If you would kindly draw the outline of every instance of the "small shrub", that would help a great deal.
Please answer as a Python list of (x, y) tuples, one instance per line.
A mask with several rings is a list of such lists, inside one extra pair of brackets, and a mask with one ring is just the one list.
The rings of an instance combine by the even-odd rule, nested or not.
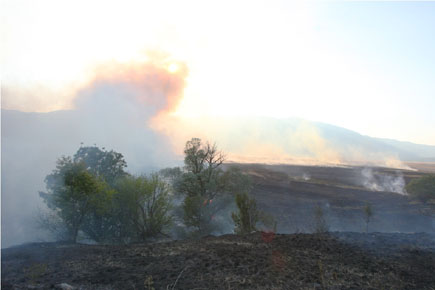
[(369, 221), (370, 223), (371, 218), (373, 215), (373, 210), (371, 204), (367, 203), (365, 207), (364, 208), (364, 216), (366, 224), (366, 233), (368, 233)]
[(238, 212), (232, 212), (232, 218), (234, 222), (235, 226), (235, 232), (238, 234), (245, 234), (250, 233), (257, 230), (256, 226), (260, 219), (260, 212), (257, 208), (256, 200), (254, 198), (250, 198), (247, 193), (237, 193), (235, 199), (238, 210)]
[(147, 276), (144, 282), (144, 286), (146, 290), (155, 290), (154, 286), (153, 286), (154, 284), (153, 279), (151, 275), (150, 275), (148, 276)]
[(315, 233), (325, 233), (329, 231), (329, 227), (325, 218), (325, 215), (323, 210), (321, 206), (319, 205), (315, 207), (314, 218), (314, 229)]
[(36, 263), (29, 267), (25, 270), (26, 274), (26, 276), (31, 284), (35, 284), (37, 280), (47, 272), (47, 265), (43, 263)]

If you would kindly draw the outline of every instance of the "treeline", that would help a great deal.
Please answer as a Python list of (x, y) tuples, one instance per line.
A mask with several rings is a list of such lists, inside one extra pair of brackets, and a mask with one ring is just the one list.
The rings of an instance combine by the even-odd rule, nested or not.
[[(39, 193), (50, 210), (40, 215), (40, 224), (55, 235), (57, 239), (76, 242), (80, 239), (88, 239), (100, 243), (128, 243), (145, 241), (149, 239), (173, 235), (175, 233), (184, 237), (198, 237), (222, 230), (225, 218), (231, 215), (234, 232), (243, 234), (256, 230), (259, 223), (272, 227), (274, 220), (257, 209), (255, 200), (249, 196), (251, 185), (250, 177), (242, 172), (236, 167), (222, 168), (226, 157), (215, 146), (208, 143), (203, 144), (200, 139), (194, 138), (187, 142), (184, 151), (185, 156), (183, 168), (169, 168), (150, 175), (133, 176), (125, 171), (127, 165), (121, 153), (93, 147), (82, 147), (71, 157), (61, 157), (52, 173), (47, 176), (45, 180), (47, 191)], [(237, 208), (231, 213), (227, 212), (229, 207), (236, 201)]]

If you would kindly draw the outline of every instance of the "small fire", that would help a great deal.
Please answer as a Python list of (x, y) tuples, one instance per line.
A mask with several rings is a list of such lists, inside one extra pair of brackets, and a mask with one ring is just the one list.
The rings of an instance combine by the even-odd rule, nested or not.
[(206, 201), (205, 199), (203, 204), (205, 207), (208, 203), (210, 205), (212, 203), (212, 199), (208, 200), (207, 198)]
[(262, 238), (264, 242), (268, 243), (272, 242), (273, 238), (274, 240), (275, 234), (273, 231), (262, 231), (261, 234)]

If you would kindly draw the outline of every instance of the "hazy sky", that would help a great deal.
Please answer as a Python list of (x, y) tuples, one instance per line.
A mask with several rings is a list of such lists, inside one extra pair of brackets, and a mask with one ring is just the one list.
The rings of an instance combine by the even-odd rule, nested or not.
[(3, 0), (1, 10), (2, 107), (27, 111), (47, 111), (69, 108), (77, 90), (92, 78), (95, 68), (107, 62), (145, 62), (158, 52), (165, 60), (162, 65), (175, 73), (181, 66), (189, 71), (184, 97), (175, 113), (179, 116), (226, 115), (297, 117), (334, 124), (368, 135), (435, 145), (435, 2), (385, 2), (229, 1), (117, 1)]

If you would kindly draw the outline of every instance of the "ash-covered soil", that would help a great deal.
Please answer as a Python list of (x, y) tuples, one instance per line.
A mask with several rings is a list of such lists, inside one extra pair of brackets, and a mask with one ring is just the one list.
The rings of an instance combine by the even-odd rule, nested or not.
[(410, 180), (426, 175), (428, 172), (377, 167), (360, 167), (356, 166), (338, 167), (287, 165), (237, 164), (242, 170), (252, 176), (254, 183), (251, 195), (256, 198), (259, 208), (274, 216), (278, 223), (278, 232), (284, 233), (305, 232), (313, 232), (315, 206), (320, 206), (324, 210), (325, 218), (331, 231), (365, 232), (366, 228), (364, 213), (364, 208), (367, 204), (371, 205), (374, 213), (369, 226), (369, 231), (384, 232), (426, 232), (435, 233), (435, 217), (433, 213), (434, 204), (426, 205), (409, 197), (406, 193), (405, 186)]
[(226, 235), (218, 237), (209, 236), (198, 240), (173, 241), (163, 243), (114, 246), (90, 245), (72, 245), (57, 243), (38, 243), (15, 247), (2, 250), (2, 289), (50, 289), (61, 283), (65, 283), (78, 289), (435, 289), (435, 236), (427, 234), (348, 233), (275, 235), (257, 232), (246, 236)]

